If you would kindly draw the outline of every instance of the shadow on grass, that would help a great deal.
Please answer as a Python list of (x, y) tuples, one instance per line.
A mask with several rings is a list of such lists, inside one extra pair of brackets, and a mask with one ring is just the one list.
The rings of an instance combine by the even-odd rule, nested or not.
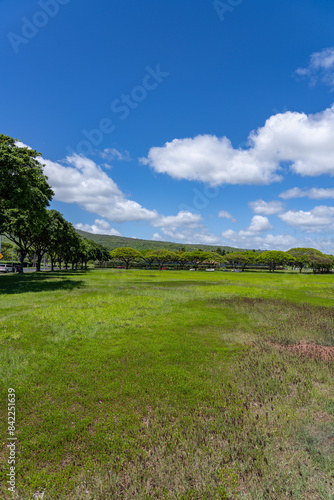
[(85, 271), (57, 271), (53, 272), (31, 273), (0, 276), (0, 294), (14, 294), (34, 292), (52, 292), (60, 290), (69, 291), (74, 289), (83, 288), (85, 285), (83, 280), (72, 280), (71, 277), (83, 275), (87, 272)]

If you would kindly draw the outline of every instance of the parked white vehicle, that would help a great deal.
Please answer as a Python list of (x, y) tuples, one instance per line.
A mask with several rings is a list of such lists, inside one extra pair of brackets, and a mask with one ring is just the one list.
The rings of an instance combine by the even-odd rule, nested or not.
[(12, 272), (14, 271), (13, 267), (9, 264), (0, 264), (0, 272)]

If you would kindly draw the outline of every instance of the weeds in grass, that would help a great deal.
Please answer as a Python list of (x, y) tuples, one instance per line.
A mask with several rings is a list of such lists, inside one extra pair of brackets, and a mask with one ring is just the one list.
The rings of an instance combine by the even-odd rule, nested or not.
[[(332, 294), (327, 276), (318, 277), (311, 296), (304, 280), (313, 276), (275, 276), (251, 274), (227, 277), (190, 276), (186, 272), (158, 274), (148, 281), (145, 271), (117, 272), (107, 270), (69, 275), (71, 288), (40, 288), (33, 296), (28, 292), (29, 276), (24, 294), (22, 288), (15, 294), (15, 282), (0, 304), (6, 330), (0, 338), (2, 383), (17, 387), (18, 429), (17, 499), (29, 499), (44, 492), (44, 500), (143, 499), (333, 499), (333, 364), (275, 347), (295, 345), (305, 340), (331, 348), (334, 316), (331, 306)], [(2, 465), (0, 479), (5, 479), (6, 468)], [(2, 485), (2, 498), (11, 498)], [(31, 277), (31, 291), (36, 291), (35, 280)], [(60, 275), (50, 273), (47, 280), (51, 281)], [(319, 295), (326, 306), (319, 306)]]

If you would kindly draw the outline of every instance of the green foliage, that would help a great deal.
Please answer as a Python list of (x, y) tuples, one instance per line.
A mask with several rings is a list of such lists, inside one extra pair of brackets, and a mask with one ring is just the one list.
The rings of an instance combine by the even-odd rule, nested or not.
[(0, 231), (18, 246), (22, 263), (33, 243), (34, 237), (41, 232), (41, 228), (47, 219), (46, 209), (54, 194), (48, 183), (41, 164), (38, 160), (40, 153), (26, 147), (18, 147), (14, 139), (0, 133), (0, 168), (1, 172), (0, 181)]
[(191, 262), (196, 269), (197, 269), (200, 264), (206, 261), (211, 262), (213, 259), (212, 253), (203, 251), (201, 250), (195, 250), (190, 252), (186, 252), (186, 256), (189, 262)]
[(256, 262), (257, 260), (257, 254), (252, 251), (241, 251), (237, 252), (232, 252), (227, 255), (223, 256), (223, 261), (232, 264), (233, 267), (241, 268), (243, 270), (246, 268), (247, 264), (251, 264)]
[(2, 262), (4, 262), (6, 260), (11, 260), (12, 256), (12, 252), (13, 254), (14, 259), (16, 259), (16, 253), (14, 249), (14, 245), (8, 242), (2, 242), (1, 245), (1, 253), (3, 256)]
[(110, 254), (111, 259), (114, 259), (120, 261), (125, 265), (126, 269), (129, 269), (132, 263), (137, 260), (143, 258), (142, 254), (138, 251), (132, 248), (128, 247), (121, 247), (114, 249)]
[(15, 140), (6, 135), (0, 134), (0, 169), (1, 173), (0, 180), (0, 230), (7, 232), (6, 223), (7, 210), (30, 211), (37, 214), (44, 207), (48, 206), (53, 196), (53, 191), (47, 182), (47, 178), (44, 174), (42, 166), (38, 159), (42, 155), (34, 150), (24, 147), (18, 147)]
[(332, 256), (321, 254), (314, 254), (310, 256), (309, 256), (307, 261), (310, 267), (312, 268), (314, 273), (318, 272), (323, 273), (329, 272), (329, 270), (333, 268), (334, 262), (334, 257)]
[[(211, 245), (192, 244), (188, 244), (147, 240), (117, 236), (109, 235), (99, 235), (77, 230), (78, 233), (85, 238), (90, 239), (105, 246), (109, 251), (119, 247), (130, 247), (140, 251), (144, 250), (149, 251), (163, 249), (174, 251), (181, 251), (181, 252), (201, 249), (205, 251), (211, 251), (215, 248)], [(227, 251), (236, 250), (232, 247), (227, 246), (222, 248), (222, 252)]]
[(159, 266), (159, 270), (160, 269), (168, 262), (176, 262), (178, 258), (177, 254), (174, 252), (168, 250), (162, 249), (160, 250), (153, 251), (146, 253), (146, 258), (154, 259), (151, 261), (153, 262), (157, 262)]
[(257, 261), (259, 262), (268, 265), (271, 272), (274, 272), (277, 266), (283, 265), (287, 263), (288, 262), (294, 262), (294, 257), (288, 253), (287, 252), (272, 250), (274, 251), (266, 251), (257, 256)]
[(293, 248), (288, 251), (288, 252), (294, 259), (293, 264), (297, 266), (298, 267), (300, 272), (301, 272), (303, 268), (307, 266), (310, 262), (310, 258), (312, 260), (314, 256), (321, 256), (322, 254), (320, 251), (312, 248), (303, 248), (297, 247), (299, 248)]

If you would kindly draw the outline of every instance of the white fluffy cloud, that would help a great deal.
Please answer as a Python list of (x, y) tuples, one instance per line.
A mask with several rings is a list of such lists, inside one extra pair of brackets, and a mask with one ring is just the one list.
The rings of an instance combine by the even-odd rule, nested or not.
[(307, 197), (311, 199), (325, 199), (334, 198), (334, 188), (321, 188), (301, 189), (296, 187), (283, 192), (278, 196), (284, 199), (289, 199), (296, 198)]
[(151, 238), (152, 241), (162, 241), (164, 240), (162, 236), (158, 233), (154, 233)]
[(162, 147), (154, 147), (150, 149), (147, 159), (142, 158), (140, 162), (151, 165), (156, 172), (168, 174), (172, 177), (178, 179), (197, 180), (215, 185), (226, 183), (231, 184), (268, 184), (281, 179), (276, 173), (277, 166), (274, 162), (262, 161), (255, 158), (252, 150), (235, 150), (227, 137), (220, 138), (208, 135), (200, 135), (194, 138), (176, 139)]
[(253, 247), (260, 248), (259, 245), (260, 242), (265, 242), (268, 235), (265, 238), (260, 236), (263, 233), (273, 228), (269, 221), (267, 217), (256, 215), (252, 219), (249, 226), (244, 230), (236, 231), (229, 229), (223, 232), (222, 233), (223, 238), (230, 241), (233, 244), (239, 247), (248, 248)]
[(275, 201), (267, 202), (261, 199), (260, 199), (253, 202), (249, 202), (248, 204), (253, 211), (254, 213), (259, 214), (271, 215), (279, 213), (283, 211), (283, 203), (279, 201)]
[(191, 228), (187, 228), (185, 227), (180, 229), (170, 228), (161, 228), (161, 232), (163, 233), (164, 237), (162, 237), (159, 233), (155, 233), (152, 238), (156, 240), (167, 240), (177, 242), (193, 244), (219, 245), (222, 244), (221, 238), (218, 236), (209, 232), (203, 225), (195, 230)]
[(227, 244), (241, 248), (247, 248), (271, 250), (274, 249), (287, 250), (295, 246), (299, 246), (299, 240), (293, 236), (287, 233), (278, 235), (268, 234), (264, 236), (246, 234), (246, 231), (241, 231), (237, 232), (230, 229), (222, 233), (223, 238), (225, 239)]
[(306, 237), (307, 238), (302, 238), (294, 236), (288, 233), (278, 234), (268, 234), (264, 236), (256, 235), (252, 237), (243, 235), (234, 231), (231, 230), (223, 232), (223, 236), (226, 244), (240, 248), (272, 250), (281, 250), (286, 251), (295, 247), (299, 247), (314, 248), (328, 254), (333, 254), (334, 242), (333, 238), (322, 237), (318, 239)]
[(309, 211), (295, 210), (291, 210), (279, 215), (280, 218), (286, 223), (291, 226), (296, 227), (303, 231), (310, 232), (320, 232), (332, 230), (334, 229), (334, 207), (322, 206), (318, 206)]
[(269, 221), (268, 218), (260, 215), (255, 215), (252, 219), (250, 224), (246, 231), (246, 232), (251, 233), (255, 233), (255, 234), (264, 232), (270, 229), (272, 229), (272, 226)]
[(192, 228), (199, 227), (203, 219), (200, 214), (194, 214), (188, 211), (181, 211), (175, 216), (158, 216), (154, 221), (153, 219), (151, 223), (153, 227), (158, 227), (166, 229), (174, 229), (180, 227), (185, 227)]
[(105, 148), (100, 154), (100, 156), (104, 159), (108, 161), (116, 160), (121, 161), (130, 161), (131, 159), (130, 153), (128, 151), (124, 151), (124, 153), (121, 152), (115, 148)]
[(311, 54), (308, 66), (304, 68), (298, 68), (295, 73), (299, 76), (309, 78), (312, 86), (319, 82), (319, 81), (327, 85), (334, 91), (334, 47), (330, 47), (322, 50), (322, 51)]
[(112, 228), (108, 222), (104, 220), (100, 219), (95, 219), (94, 224), (91, 225), (87, 224), (80, 223), (74, 224), (75, 228), (80, 230), (95, 234), (112, 235), (121, 236), (121, 235), (116, 229)]
[[(64, 202), (77, 204), (88, 211), (115, 222), (134, 221), (147, 221), (162, 232), (165, 238), (188, 242), (196, 240), (200, 242), (211, 241), (215, 242), (219, 238), (209, 234), (202, 224), (202, 216), (185, 210), (175, 215), (165, 216), (161, 215), (156, 211), (146, 209), (136, 202), (127, 199), (115, 183), (94, 161), (81, 156), (76, 155), (68, 157), (65, 165), (47, 160), (41, 160), (45, 165), (44, 170), (55, 193), (55, 199)], [(118, 231), (111, 227), (109, 223), (100, 219), (96, 219), (93, 225), (85, 224), (77, 224), (76, 228), (97, 234), (110, 234), (119, 235)], [(160, 238), (159, 233), (155, 233), (154, 238)]]
[(153, 220), (158, 216), (156, 211), (149, 210), (143, 207), (135, 201), (128, 200), (118, 187), (116, 183), (93, 161), (82, 156), (75, 155), (67, 158), (65, 165), (48, 160), (42, 159), (41, 163), (45, 164), (44, 172), (48, 177), (49, 182), (55, 193), (56, 200), (68, 203), (76, 203), (89, 212), (97, 214), (110, 220), (115, 222)]
[(217, 244), (221, 243), (221, 238), (218, 236), (210, 233), (203, 224), (203, 220), (201, 214), (194, 214), (188, 211), (181, 211), (175, 216), (158, 216), (155, 220), (151, 221), (151, 226), (159, 228), (160, 233), (154, 233), (152, 237), (153, 240), (169, 240), (186, 243), (205, 244)]
[(228, 212), (223, 210), (218, 213), (218, 217), (221, 218), (229, 219), (232, 223), (237, 223), (237, 219), (236, 219)]
[[(186, 210), (180, 211), (175, 215), (165, 216), (160, 214), (156, 211), (146, 209), (136, 202), (126, 198), (117, 185), (94, 161), (82, 156), (74, 155), (67, 158), (65, 164), (43, 159), (39, 160), (45, 165), (44, 170), (55, 193), (55, 199), (68, 203), (76, 203), (87, 211), (97, 214), (114, 222), (137, 221), (147, 221), (162, 232), (163, 236), (155, 232), (152, 239), (173, 239), (185, 242), (192, 242), (213, 244), (221, 240), (215, 235), (210, 234), (202, 224), (203, 220), (201, 214), (194, 214)], [(75, 228), (98, 234), (106, 234), (121, 235), (118, 231), (111, 227), (107, 221), (100, 219), (96, 219), (93, 225), (78, 223)]]
[(285, 163), (290, 164), (290, 169), (297, 174), (313, 176), (324, 174), (334, 175), (334, 105), (320, 113), (308, 116), (304, 113), (292, 112), (279, 113), (270, 117), (266, 122), (264, 126), (250, 133), (248, 142), (250, 147), (246, 149), (234, 149), (230, 141), (225, 137), (220, 138), (209, 135), (200, 135), (194, 138), (176, 139), (167, 143), (162, 147), (154, 147), (150, 149), (147, 158), (141, 158), (142, 163), (150, 165), (156, 172), (165, 173), (176, 179), (183, 179), (207, 182), (212, 185), (229, 184), (267, 184), (281, 180), (283, 171), (280, 164)]

